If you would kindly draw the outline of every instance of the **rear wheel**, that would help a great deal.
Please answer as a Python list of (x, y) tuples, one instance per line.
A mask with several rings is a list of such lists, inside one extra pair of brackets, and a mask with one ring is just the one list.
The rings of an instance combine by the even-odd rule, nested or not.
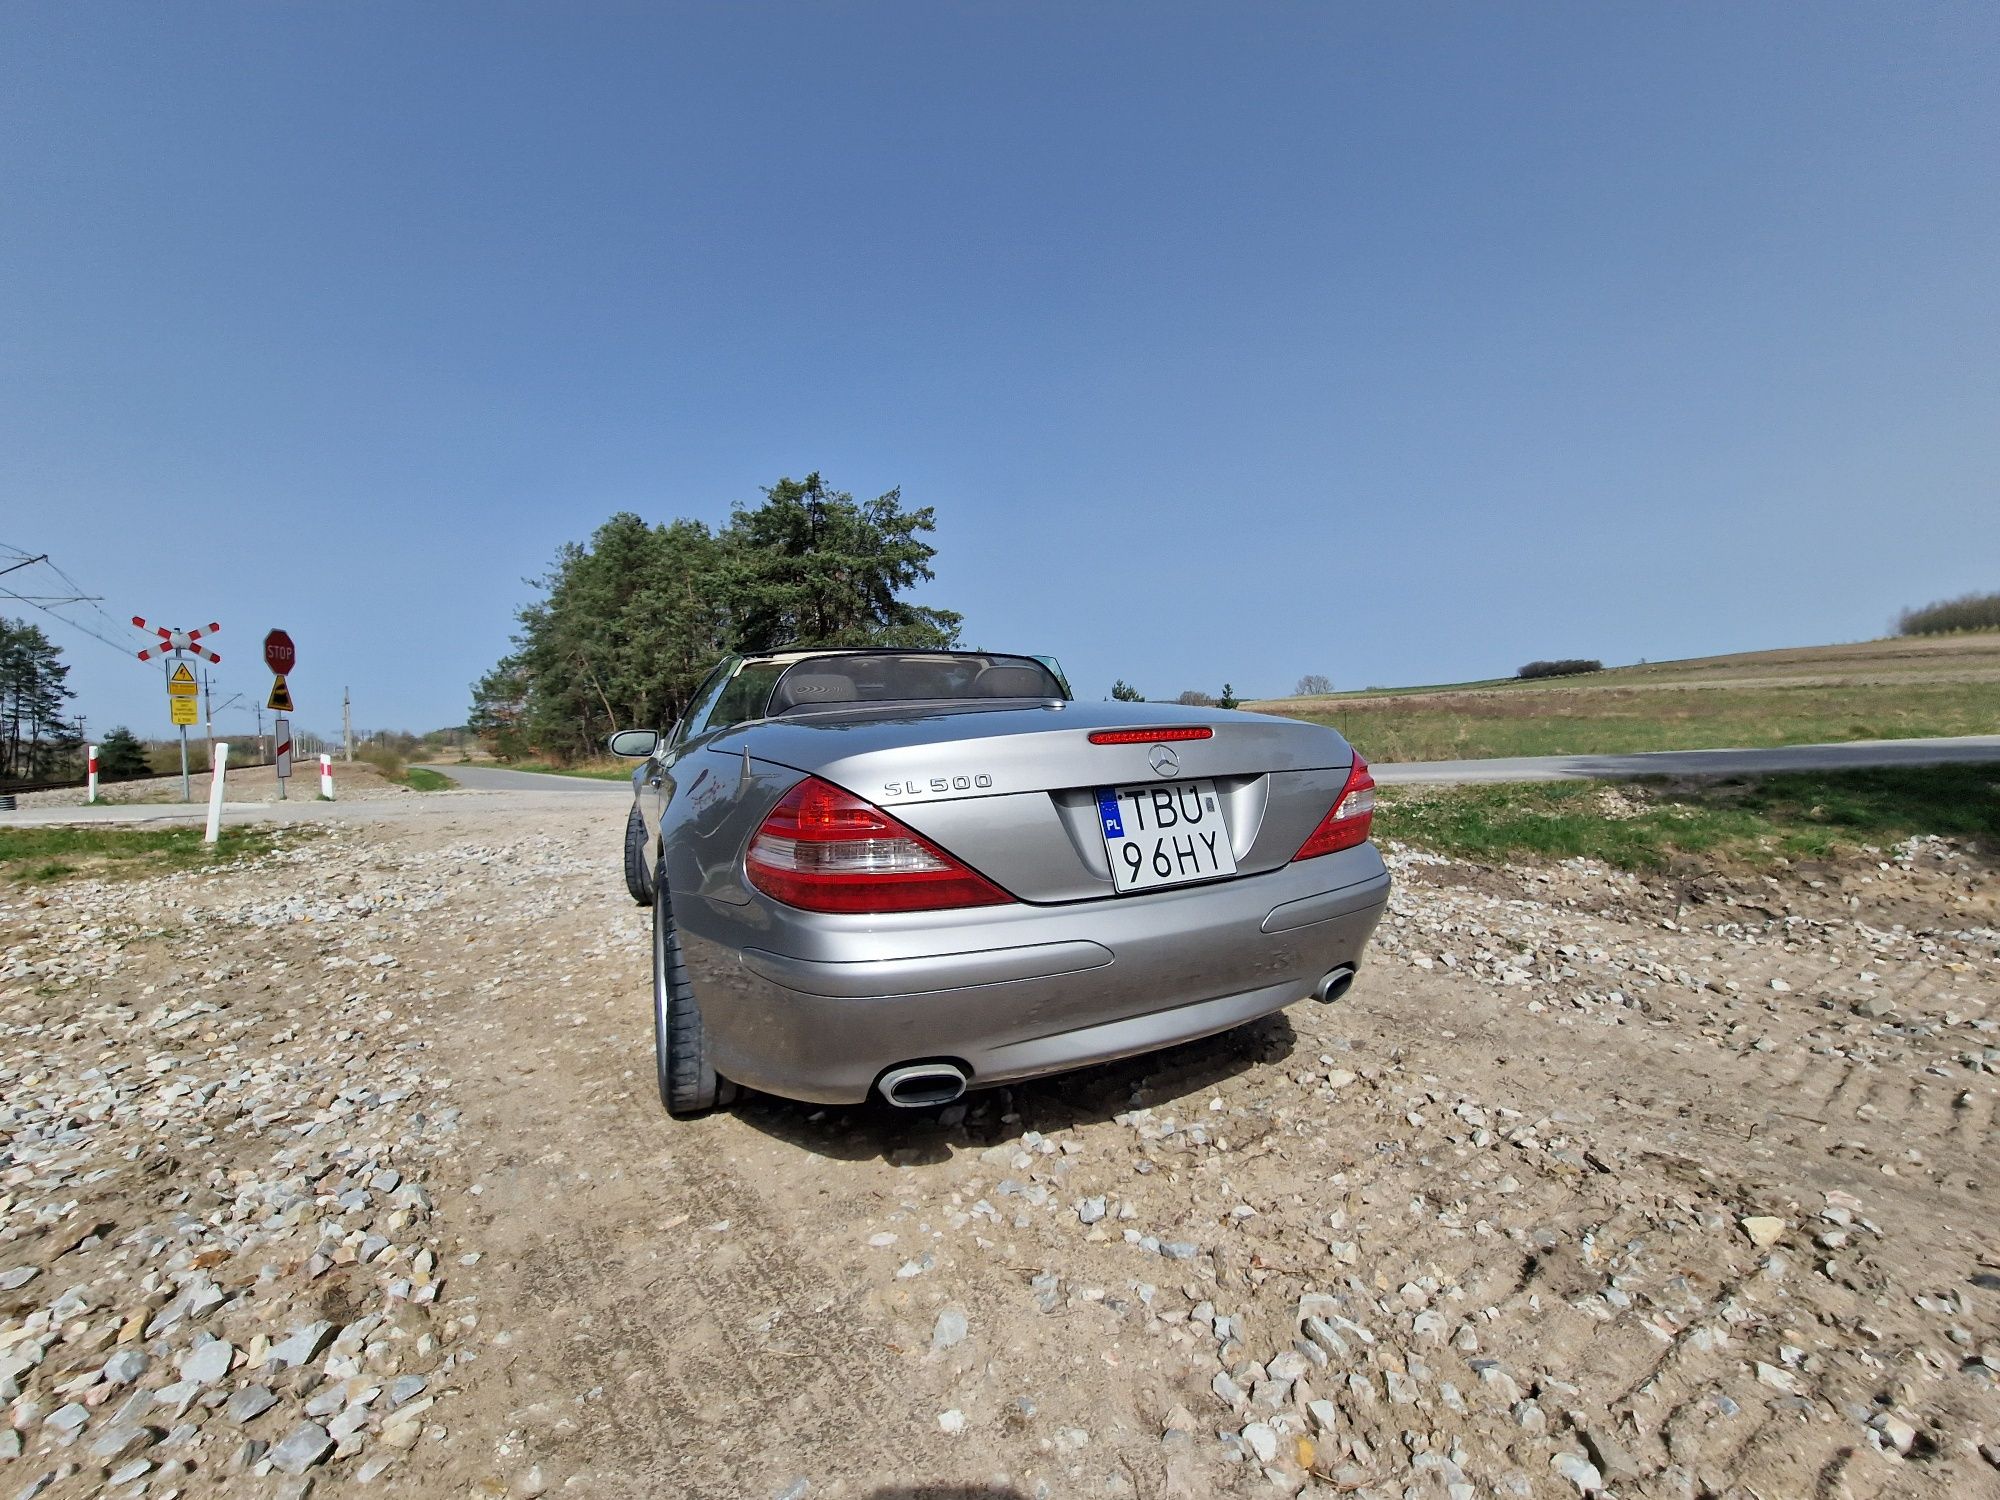
[(648, 906), (654, 903), (654, 887), (644, 861), (644, 851), (648, 830), (636, 804), (630, 811), (624, 839), (623, 857), (624, 873), (629, 892), (639, 905)]
[(684, 1116), (734, 1102), (737, 1086), (717, 1075), (710, 1060), (706, 1031), (683, 960), (678, 934), (667, 902), (655, 900), (653, 920), (653, 981), (658, 1085), (663, 1104), (671, 1115)]

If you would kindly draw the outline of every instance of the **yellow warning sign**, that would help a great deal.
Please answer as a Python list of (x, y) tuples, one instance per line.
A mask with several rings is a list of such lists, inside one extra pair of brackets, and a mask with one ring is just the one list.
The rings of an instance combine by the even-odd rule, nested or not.
[(191, 698), (197, 695), (199, 690), (197, 681), (185, 663), (179, 663), (168, 681), (168, 692), (176, 698), (184, 697)]
[(276, 674), (267, 701), (266, 707), (272, 710), (289, 713), (294, 711), (294, 706), (284, 674)]
[(181, 695), (170, 697), (171, 723), (180, 726), (190, 726), (196, 724), (198, 719), (198, 706), (195, 698)]

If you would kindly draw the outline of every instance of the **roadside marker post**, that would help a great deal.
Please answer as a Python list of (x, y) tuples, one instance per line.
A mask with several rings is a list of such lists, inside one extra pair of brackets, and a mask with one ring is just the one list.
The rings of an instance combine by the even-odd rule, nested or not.
[(323, 753), (320, 757), (320, 787), (321, 795), (325, 800), (334, 801), (334, 785), (331, 767), (332, 761), (330, 754)]
[(94, 805), (97, 800), (98, 779), (99, 775), (98, 746), (90, 743), (87, 747), (87, 792), (86, 805)]
[(274, 755), (280, 800), (287, 800), (287, 782), (292, 773), (292, 740), (289, 719), (280, 716), (275, 722), (273, 735), (275, 748)]
[(210, 794), (205, 837), (205, 843), (214, 844), (219, 840), (220, 823), (225, 793), (225, 777), (229, 746), (227, 742), (215, 742)]
[(217, 664), (222, 660), (218, 654), (198, 643), (205, 636), (219, 632), (220, 624), (212, 622), (205, 627), (189, 630), (149, 625), (145, 618), (134, 615), (132, 625), (142, 630), (151, 629), (158, 639), (135, 654), (143, 662), (159, 657), (164, 668), (169, 655), (175, 660), (167, 675), (170, 721), (180, 729), (180, 754), (183, 803), (191, 801), (187, 749), (187, 728), (199, 721), (197, 698), (201, 689), (183, 658), (189, 655)]

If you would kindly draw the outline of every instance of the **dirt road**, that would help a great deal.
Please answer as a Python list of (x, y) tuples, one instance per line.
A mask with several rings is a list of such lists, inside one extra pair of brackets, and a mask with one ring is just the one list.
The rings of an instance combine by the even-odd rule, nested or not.
[(1480, 870), (1400, 853), (1394, 911), (1347, 1002), (1308, 1006), (1220, 1040), (913, 1115), (751, 1099), (729, 1113), (670, 1123), (652, 1093), (644, 917), (621, 892), (617, 798), (496, 804), (482, 796), (408, 818), (292, 830), (277, 853), (215, 876), (0, 890), (0, 1493), (38, 1495), (1075, 1496), (2000, 1495), (2000, 928), (1993, 857), (1933, 842), (1775, 880), (1696, 874), (1648, 883), (1581, 865)]

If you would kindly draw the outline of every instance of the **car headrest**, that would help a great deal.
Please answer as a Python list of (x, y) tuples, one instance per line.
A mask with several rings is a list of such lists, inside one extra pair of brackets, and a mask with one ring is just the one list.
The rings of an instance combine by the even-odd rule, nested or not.
[(857, 701), (859, 696), (855, 682), (847, 676), (833, 673), (794, 673), (782, 677), (776, 692), (773, 712), (781, 713), (796, 708)]
[(1046, 697), (1051, 689), (1047, 675), (1041, 669), (1020, 665), (994, 665), (983, 668), (973, 681), (974, 695), (982, 697)]

